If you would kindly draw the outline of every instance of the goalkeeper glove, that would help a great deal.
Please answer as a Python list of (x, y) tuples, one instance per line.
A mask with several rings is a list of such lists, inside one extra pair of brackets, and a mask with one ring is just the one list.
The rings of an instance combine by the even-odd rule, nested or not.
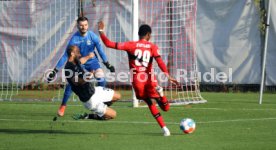
[(109, 63), (108, 61), (103, 64), (107, 67), (106, 68), (110, 70), (110, 72), (115, 72), (115, 70), (114, 66), (113, 66), (110, 64)]
[(54, 80), (57, 72), (59, 71), (55, 68), (48, 74), (47, 79), (48, 83)]

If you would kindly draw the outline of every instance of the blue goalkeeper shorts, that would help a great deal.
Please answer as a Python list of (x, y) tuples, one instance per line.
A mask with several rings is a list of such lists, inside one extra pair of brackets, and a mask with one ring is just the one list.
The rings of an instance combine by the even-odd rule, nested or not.
[(94, 60), (96, 61), (91, 61), (87, 64), (85, 64), (83, 65), (86, 70), (90, 72), (94, 70), (94, 71), (102, 67), (100, 66), (99, 62), (99, 61)]

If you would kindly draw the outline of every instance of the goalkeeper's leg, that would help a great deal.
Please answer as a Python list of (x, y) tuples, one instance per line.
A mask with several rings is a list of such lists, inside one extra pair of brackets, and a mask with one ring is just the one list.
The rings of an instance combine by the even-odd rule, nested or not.
[(106, 85), (106, 81), (104, 77), (104, 73), (102, 69), (100, 68), (99, 68), (95, 71), (94, 75), (97, 81), (97, 86), (105, 87)]
[(70, 84), (67, 84), (65, 90), (61, 105), (60, 106), (58, 111), (58, 115), (60, 116), (64, 116), (65, 111), (67, 102), (69, 99), (72, 93), (71, 87)]
[(96, 63), (92, 63), (94, 64), (90, 66), (86, 68), (86, 69), (90, 70), (91, 74), (92, 72), (97, 81), (97, 86), (105, 87), (106, 85), (106, 80), (104, 76), (104, 72), (102, 68), (100, 68), (100, 66), (98, 62)]
[(100, 77), (102, 78), (96, 78), (97, 82), (97, 86), (100, 86), (105, 87), (106, 83), (106, 81), (104, 77)]

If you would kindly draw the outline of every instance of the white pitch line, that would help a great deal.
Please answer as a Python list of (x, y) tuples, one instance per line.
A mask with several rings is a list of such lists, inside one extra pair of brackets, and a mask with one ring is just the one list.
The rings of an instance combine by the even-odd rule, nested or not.
[[(268, 109), (270, 108), (266, 109), (257, 109), (251, 108), (253, 109), (249, 108), (207, 108), (209, 107), (205, 108), (185, 108), (185, 106), (184, 109), (188, 109), (203, 110), (224, 110), (222, 111), (229, 110), (237, 110), (252, 111), (276, 111), (276, 109)], [(177, 108), (183, 108), (183, 107), (174, 107)]]
[(259, 121), (272, 120), (276, 120), (276, 118), (256, 118), (254, 119), (241, 119), (227, 120), (222, 120), (214, 121), (196, 122), (199, 123), (205, 124), (210, 123), (221, 123), (234, 122), (238, 122), (253, 121)]
[[(60, 122), (67, 123), (65, 122), (74, 123), (104, 123), (127, 124), (156, 124), (156, 122), (149, 122), (131, 121), (113, 121), (115, 120), (109, 121), (93, 121), (95, 120), (87, 121), (83, 121), (65, 120), (58, 120), (55, 122)], [(254, 121), (263, 121), (272, 120), (276, 120), (276, 118), (255, 118), (251, 119), (242, 119), (226, 120), (208, 121), (199, 121), (195, 123), (202, 124), (221, 123), (236, 122)], [(0, 121), (6, 121), (23, 122), (52, 122), (54, 121), (48, 120), (36, 120), (18, 119), (0, 119)], [(165, 122), (168, 124), (176, 124), (178, 125), (180, 123), (174, 122)]]
[[(173, 109), (179, 109), (177, 108), (188, 110), (216, 110), (220, 111), (231, 110), (236, 110), (253, 111), (276, 111), (276, 109), (270, 108), (262, 108), (264, 109), (258, 108), (217, 108), (213, 107), (197, 108), (185, 108), (185, 106), (181, 107), (174, 107), (172, 106)], [(52, 104), (27, 104), (30, 105), (45, 106), (50, 107), (48, 106), (52, 107), (56, 107), (60, 105), (56, 104), (58, 105)], [(66, 106), (73, 107), (83, 107), (83, 105), (79, 105), (69, 104)], [(118, 108), (131, 108), (133, 107), (125, 106), (113, 106), (111, 107)], [(14, 104), (10, 103), (9, 105), (23, 105), (21, 104)], [(146, 107), (140, 107), (141, 108), (148, 108)], [(139, 107), (138, 108), (133, 108), (135, 109), (139, 109)]]

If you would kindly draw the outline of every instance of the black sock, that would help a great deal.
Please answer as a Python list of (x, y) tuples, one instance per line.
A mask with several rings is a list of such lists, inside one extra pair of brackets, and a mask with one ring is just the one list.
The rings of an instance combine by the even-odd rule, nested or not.
[(107, 119), (103, 116), (101, 117), (96, 114), (95, 114), (91, 113), (93, 114), (88, 114), (88, 115), (87, 119), (91, 119), (100, 120), (105, 120)]
[(108, 107), (112, 105), (114, 103), (111, 101), (107, 102), (104, 102), (104, 105), (105, 103)]

